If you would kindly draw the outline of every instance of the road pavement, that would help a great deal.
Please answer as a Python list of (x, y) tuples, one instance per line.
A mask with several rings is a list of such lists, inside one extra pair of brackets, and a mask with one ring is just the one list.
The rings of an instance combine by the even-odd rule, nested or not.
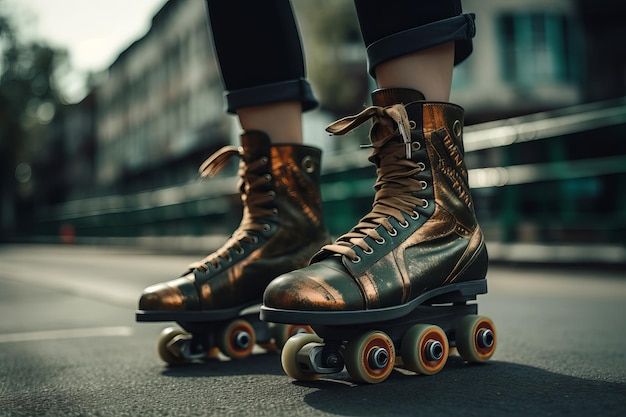
[(173, 368), (165, 366), (154, 352), (158, 333), (172, 323), (134, 323), (134, 311), (139, 293), (147, 285), (177, 276), (197, 256), (166, 256), (132, 248), (40, 245), (0, 245), (0, 416), (426, 416), (555, 416), (624, 415), (626, 404), (626, 268), (582, 268), (518, 265), (493, 265), (488, 276), (490, 293), (479, 298), (479, 313), (492, 317), (498, 329), (498, 347), (493, 359), (485, 365), (468, 365), (458, 357), (451, 357), (441, 373), (428, 377), (397, 370), (383, 384), (357, 385), (345, 372), (313, 382), (295, 382), (283, 374), (278, 353), (260, 350), (244, 360), (229, 360), (223, 357), (205, 363)]

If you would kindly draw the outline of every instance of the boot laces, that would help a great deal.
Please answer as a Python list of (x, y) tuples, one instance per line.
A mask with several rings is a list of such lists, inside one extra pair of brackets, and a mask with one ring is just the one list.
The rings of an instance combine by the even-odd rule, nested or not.
[(199, 171), (202, 178), (213, 177), (223, 168), (232, 157), (237, 156), (241, 159), (238, 172), (239, 180), (238, 185), (244, 207), (241, 223), (226, 242), (217, 250), (201, 260), (190, 264), (186, 273), (196, 269), (206, 272), (210, 264), (216, 269), (220, 269), (222, 260), (228, 262), (232, 261), (231, 251), (241, 254), (244, 250), (242, 243), (258, 243), (258, 237), (250, 232), (268, 231), (269, 225), (260, 221), (264, 217), (276, 215), (276, 208), (268, 208), (274, 198), (275, 192), (266, 190), (273, 180), (266, 167), (269, 163), (269, 158), (264, 156), (252, 161), (246, 162), (244, 158), (244, 147), (225, 146), (207, 159), (201, 164)]
[(322, 251), (346, 256), (354, 262), (358, 262), (359, 258), (352, 248), (357, 245), (366, 253), (372, 253), (373, 249), (364, 238), (369, 237), (379, 244), (384, 244), (385, 238), (375, 229), (381, 225), (391, 237), (398, 233), (390, 221), (391, 217), (396, 219), (401, 227), (408, 227), (409, 223), (404, 214), (416, 220), (419, 216), (415, 207), (427, 207), (428, 201), (414, 195), (414, 192), (423, 190), (426, 184), (417, 180), (414, 176), (426, 169), (425, 164), (411, 160), (411, 141), (410, 130), (416, 125), (408, 117), (405, 106), (399, 103), (389, 107), (370, 106), (355, 116), (349, 116), (332, 123), (326, 130), (333, 134), (342, 136), (371, 118), (373, 123), (370, 133), (370, 140), (373, 150), (369, 160), (376, 163), (378, 177), (374, 187), (376, 192), (371, 212), (366, 215), (347, 233), (339, 237), (334, 243), (323, 247)]

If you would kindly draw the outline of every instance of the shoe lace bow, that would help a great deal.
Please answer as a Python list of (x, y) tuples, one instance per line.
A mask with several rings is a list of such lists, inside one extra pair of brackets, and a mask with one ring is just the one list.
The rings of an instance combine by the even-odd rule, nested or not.
[(397, 233), (390, 221), (391, 217), (395, 219), (403, 226), (408, 224), (405, 214), (415, 219), (419, 216), (415, 207), (425, 207), (429, 202), (413, 194), (424, 189), (425, 183), (417, 180), (414, 176), (425, 169), (425, 165), (412, 160), (411, 128), (416, 124), (409, 120), (404, 104), (396, 104), (388, 107), (371, 106), (356, 115), (343, 118), (329, 125), (326, 130), (333, 135), (343, 135), (353, 130), (368, 120), (372, 119), (372, 126), (369, 137), (373, 150), (369, 159), (376, 164), (378, 177), (374, 187), (376, 191), (371, 211), (367, 214), (347, 233), (341, 236), (332, 244), (322, 247), (322, 253), (344, 255), (356, 263), (359, 259), (353, 247), (358, 246), (366, 253), (371, 253), (373, 249), (364, 238), (369, 237), (379, 243), (384, 243), (385, 239), (377, 229), (381, 225), (391, 237)]
[(270, 207), (274, 197), (274, 192), (267, 189), (269, 183), (271, 186), (272, 178), (265, 167), (270, 163), (267, 155), (251, 160), (245, 153), (243, 147), (231, 146), (225, 146), (206, 159), (199, 168), (201, 178), (214, 177), (235, 156), (241, 158), (238, 174), (239, 178), (238, 186), (244, 206), (242, 219), (239, 226), (225, 243), (217, 250), (201, 260), (190, 264), (187, 271), (184, 275), (196, 269), (206, 272), (211, 264), (215, 269), (220, 269), (222, 260), (229, 262), (232, 261), (232, 251), (241, 254), (244, 250), (243, 243), (258, 243), (258, 236), (252, 232), (262, 232), (267, 230), (268, 225), (260, 220), (261, 218), (274, 215), (277, 209)]

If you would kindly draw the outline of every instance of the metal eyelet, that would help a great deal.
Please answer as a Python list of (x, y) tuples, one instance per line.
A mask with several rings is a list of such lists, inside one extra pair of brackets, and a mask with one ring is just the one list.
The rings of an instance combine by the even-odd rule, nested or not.
[(368, 249), (362, 251), (366, 254), (369, 255), (373, 253), (374, 252), (373, 248), (369, 247)]
[(257, 244), (259, 242), (259, 238), (255, 235), (252, 235), (252, 240), (253, 244)]
[(414, 210), (412, 215), (411, 216), (410, 215), (411, 219), (415, 220), (419, 219), (420, 216), (418, 212)]
[(271, 190), (269, 191), (268, 192), (268, 196), (272, 198), (272, 199), (275, 198), (276, 194), (276, 192), (272, 190)]
[(422, 185), (422, 190), (425, 190), (426, 189), (428, 185), (426, 181), (421, 180), (420, 183), (421, 187)]
[(398, 233), (396, 229), (394, 228), (392, 228), (391, 231), (387, 231), (388, 235), (394, 237), (392, 236), (396, 236)]
[(315, 168), (315, 163), (312, 157), (308, 155), (303, 158), (301, 165), (305, 171), (306, 172), (310, 174), (310, 173), (314, 172)]
[(426, 167), (424, 163), (422, 162), (418, 162), (417, 165), (418, 168), (422, 171), (426, 170)]
[(268, 164), (269, 160), (269, 158), (265, 156), (261, 157), (261, 162), (264, 164)]
[(461, 120), (455, 120), (453, 124), (453, 134), (454, 134), (456, 138), (460, 138), (462, 133), (462, 125), (460, 121)]
[(362, 259), (358, 256), (357, 256), (354, 258), (349, 259), (351, 260), (351, 262), (355, 263), (359, 263), (361, 260)]
[(415, 121), (411, 120), (409, 120), (409, 126), (411, 130), (416, 129), (417, 125)]
[(417, 150), (421, 149), (421, 143), (419, 142), (413, 142), (412, 141), (411, 146), (412, 151), (419, 151)]
[(425, 209), (429, 207), (429, 203), (428, 200), (424, 200), (424, 204), (422, 206), (423, 209)]
[(386, 242), (385, 238), (381, 237), (380, 241), (379, 239), (375, 239), (375, 242), (380, 245), (382, 245), (386, 243)]
[(406, 229), (407, 228), (409, 227), (409, 223), (405, 218), (405, 221), (401, 223), (399, 223), (399, 226)]
[(274, 215), (277, 215), (279, 211), (279, 209), (277, 208), (273, 208), (272, 211)]
[(269, 231), (271, 230), (271, 226), (268, 224), (264, 224), (263, 226), (263, 230), (265, 231)]
[(271, 182), (272, 180), (272, 176), (271, 174), (267, 174), (266, 173), (265, 178), (267, 182)]
[(245, 253), (245, 249), (243, 247), (241, 248), (236, 248), (235, 251), (236, 254), (241, 255)]

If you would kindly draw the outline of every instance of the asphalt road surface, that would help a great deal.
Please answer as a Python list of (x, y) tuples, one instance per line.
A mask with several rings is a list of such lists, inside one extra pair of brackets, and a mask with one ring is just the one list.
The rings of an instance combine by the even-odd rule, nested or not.
[(134, 311), (139, 293), (145, 286), (177, 276), (196, 257), (159, 255), (126, 248), (104, 248), (77, 246), (23, 246), (0, 245), (0, 416), (433, 416), (590, 416), (622, 416), (626, 411), (626, 269), (543, 267), (523, 265), (493, 265), (488, 276), (490, 293), (479, 298), (479, 313), (492, 317), (498, 329), (498, 347), (493, 359), (484, 365), (467, 365), (457, 356), (451, 357), (443, 371), (430, 377), (397, 370), (381, 385), (358, 385), (344, 372), (313, 382), (294, 382), (283, 373), (278, 353), (259, 350), (244, 360), (229, 360), (222, 357), (204, 363), (180, 367), (166, 367), (154, 352), (158, 333), (172, 323), (134, 323)]

